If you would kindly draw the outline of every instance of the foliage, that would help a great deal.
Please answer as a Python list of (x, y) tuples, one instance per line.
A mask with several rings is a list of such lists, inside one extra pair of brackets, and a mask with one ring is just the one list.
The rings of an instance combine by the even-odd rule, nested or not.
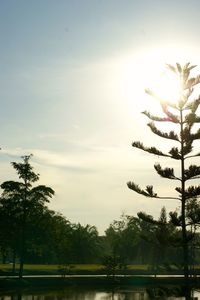
[(71, 245), (72, 261), (78, 263), (82, 263), (95, 262), (96, 258), (100, 256), (101, 247), (100, 246), (100, 242), (98, 236), (98, 232), (95, 226), (89, 226), (91, 225), (82, 226), (79, 222), (78, 224), (74, 224), (72, 227), (73, 231), (72, 232), (72, 241)]
[[(32, 167), (29, 162), (31, 155), (22, 157), (22, 163), (18, 163), (14, 162), (11, 163), (13, 167), (16, 171), (21, 181), (18, 182), (14, 181), (6, 181), (1, 184), (1, 188), (3, 191), (0, 200), (0, 213), (9, 220), (8, 225), (9, 230), (11, 230), (12, 234), (9, 240), (10, 245), (14, 252), (17, 252), (20, 260), (20, 269), (19, 273), (20, 279), (23, 274), (23, 267), (26, 249), (27, 249), (27, 244), (29, 240), (30, 233), (33, 233), (38, 222), (46, 207), (45, 205), (54, 194), (54, 191), (49, 187), (43, 185), (33, 186), (33, 182), (34, 183), (39, 180), (39, 175), (34, 172)], [(8, 233), (5, 231), (4, 235)]]
[(138, 219), (130, 216), (123, 215), (122, 214), (120, 222), (116, 220), (111, 223), (109, 227), (106, 231), (106, 238), (109, 244), (110, 248), (109, 253), (110, 251), (110, 255), (119, 256), (120, 258), (121, 259), (127, 263), (131, 263), (132, 262), (136, 259), (137, 255), (138, 249), (137, 245), (139, 240), (139, 228)]
[(177, 232), (174, 225), (170, 222), (167, 221), (167, 216), (165, 206), (161, 210), (159, 219), (155, 220), (152, 216), (145, 214), (147, 213), (139, 212), (138, 214), (139, 218), (145, 222), (151, 229), (146, 233), (142, 232), (142, 238), (149, 243), (149, 247), (151, 250), (151, 258), (152, 268), (155, 273), (163, 268), (165, 266), (171, 265), (169, 259), (172, 259), (173, 255), (172, 240), (176, 237), (177, 239)]
[(123, 273), (127, 271), (127, 266), (125, 262), (118, 256), (114, 255), (106, 255), (103, 259), (102, 265), (104, 266), (104, 270), (107, 276), (111, 276), (113, 279), (118, 274), (125, 274)]

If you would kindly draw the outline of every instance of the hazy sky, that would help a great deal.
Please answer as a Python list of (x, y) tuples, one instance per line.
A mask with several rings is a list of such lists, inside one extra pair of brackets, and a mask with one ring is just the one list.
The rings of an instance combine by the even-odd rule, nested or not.
[[(157, 215), (164, 204), (170, 211), (178, 207), (178, 202), (147, 199), (139, 196), (127, 188), (126, 181), (134, 180), (141, 185), (153, 184), (162, 195), (170, 192), (170, 182), (157, 177), (153, 169), (153, 164), (158, 161), (169, 167), (170, 162), (141, 152), (131, 147), (131, 141), (140, 140), (150, 146), (160, 144), (160, 139), (152, 135), (146, 125), (147, 119), (139, 113), (147, 106), (154, 109), (155, 103), (145, 95), (144, 89), (149, 83), (156, 85), (156, 77), (165, 68), (165, 63), (190, 62), (200, 66), (200, 41), (199, 37), (200, 19), (200, 1), (154, 0), (53, 0), (0, 0), (0, 36), (1, 40), (0, 55), (0, 99), (1, 103), (0, 118), (1, 137), (0, 144), (2, 148), (0, 159), (1, 167), (1, 181), (16, 178), (9, 161), (18, 161), (21, 155), (33, 153), (32, 163), (41, 176), (41, 182), (55, 189), (56, 195), (49, 206), (64, 214), (70, 221), (96, 225), (101, 233), (115, 219), (123, 213), (134, 215), (141, 210)], [(164, 140), (160, 145), (165, 147), (168, 142)]]

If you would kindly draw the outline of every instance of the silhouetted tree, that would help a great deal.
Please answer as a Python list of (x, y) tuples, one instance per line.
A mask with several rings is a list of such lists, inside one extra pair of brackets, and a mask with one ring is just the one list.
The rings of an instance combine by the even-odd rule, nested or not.
[(126, 264), (122, 263), (121, 259), (120, 257), (113, 254), (112, 255), (108, 255), (104, 256), (102, 263), (103, 267), (104, 265), (104, 270), (107, 276), (111, 276), (113, 280), (114, 278), (115, 280), (115, 276), (120, 273), (122, 273), (122, 271), (126, 271)]
[(120, 258), (122, 262), (123, 261), (127, 263), (130, 263), (137, 260), (138, 252), (138, 246), (140, 237), (139, 234), (140, 230), (139, 225), (139, 219), (134, 217), (131, 217), (126, 215), (122, 215), (120, 221), (116, 220), (111, 223), (109, 227), (105, 232), (106, 232), (106, 239), (110, 247), (109, 251), (111, 256), (116, 256)]
[(33, 184), (39, 180), (39, 175), (34, 172), (32, 167), (29, 162), (31, 155), (21, 157), (23, 158), (23, 163), (19, 163), (13, 162), (11, 163), (13, 167), (16, 171), (21, 181), (6, 181), (0, 185), (2, 190), (3, 190), (0, 201), (1, 203), (1, 207), (6, 208), (8, 213), (10, 207), (10, 217), (9, 222), (14, 224), (15, 228), (14, 232), (18, 238), (19, 250), (19, 254), (20, 264), (19, 277), (22, 278), (26, 244), (28, 236), (28, 231), (31, 225), (45, 207), (45, 203), (49, 202), (49, 198), (50, 198), (54, 195), (54, 191), (49, 187), (42, 185), (40, 185), (33, 187)]
[(167, 221), (167, 216), (165, 207), (163, 207), (160, 213), (160, 217), (156, 221), (152, 216), (147, 214), (143, 212), (138, 212), (138, 216), (144, 223), (148, 224), (149, 229), (146, 233), (143, 229), (141, 232), (141, 236), (144, 240), (148, 242), (151, 254), (151, 262), (153, 266), (153, 270), (157, 273), (158, 268), (165, 267), (163, 266), (168, 266), (169, 258), (172, 259), (171, 254), (173, 253), (172, 249), (172, 241), (174, 240), (174, 236), (176, 236), (176, 232), (175, 227), (172, 223)]
[[(157, 173), (162, 177), (180, 182), (180, 186), (175, 188), (179, 195), (178, 197), (167, 197), (169, 196), (160, 197), (154, 190), (152, 185), (146, 186), (146, 189), (141, 189), (135, 182), (128, 182), (128, 187), (134, 191), (149, 198), (173, 199), (180, 200), (181, 204), (181, 211), (179, 216), (176, 212), (171, 214), (172, 222), (177, 226), (181, 226), (182, 236), (182, 242), (184, 271), (184, 275), (187, 281), (189, 274), (189, 243), (191, 239), (191, 235), (187, 230), (187, 203), (194, 197), (198, 198), (200, 195), (200, 185), (194, 186), (185, 186), (188, 180), (200, 178), (200, 166), (192, 164), (187, 169), (184, 162), (189, 158), (199, 157), (200, 153), (191, 153), (193, 150), (193, 142), (200, 139), (200, 129), (195, 130), (194, 125), (200, 123), (200, 117), (196, 114), (200, 103), (200, 97), (195, 97), (193, 93), (194, 89), (200, 82), (200, 76), (190, 77), (190, 71), (196, 66), (191, 66), (189, 62), (183, 66), (177, 63), (176, 66), (168, 65), (168, 68), (177, 75), (180, 80), (180, 94), (176, 104), (160, 98), (152, 91), (148, 89), (145, 92), (159, 101), (164, 115), (160, 117), (152, 115), (150, 112), (146, 111), (142, 112), (152, 121), (148, 125), (152, 132), (160, 137), (177, 142), (179, 146), (172, 147), (168, 153), (161, 151), (155, 147), (146, 147), (139, 141), (133, 142), (132, 146), (134, 147), (155, 155), (174, 159), (179, 161), (181, 173), (180, 177), (175, 175), (173, 168), (162, 168), (160, 164), (155, 164), (154, 167)], [(155, 122), (167, 122), (175, 124), (178, 131), (163, 132), (157, 128)]]
[[(73, 226), (63, 215), (56, 213), (52, 210), (48, 218), (49, 219), (49, 226), (47, 227), (46, 238), (47, 241), (50, 240), (50, 243), (46, 242), (47, 251), (45, 252), (49, 253), (49, 248), (50, 249), (51, 249), (52, 256), (54, 257), (54, 263), (65, 264), (70, 264), (72, 261), (73, 256), (72, 247)], [(52, 259), (51, 257), (49, 263), (51, 263)], [(49, 255), (48, 253), (47, 258), (48, 259), (49, 259)], [(45, 222), (44, 223), (44, 227), (46, 227)]]
[(100, 240), (98, 236), (98, 232), (95, 226), (88, 225), (84, 226), (79, 223), (77, 224), (73, 224), (72, 227), (71, 245), (72, 257), (73, 262), (78, 263), (84, 263), (95, 262), (97, 261), (100, 254), (101, 249), (100, 244)]

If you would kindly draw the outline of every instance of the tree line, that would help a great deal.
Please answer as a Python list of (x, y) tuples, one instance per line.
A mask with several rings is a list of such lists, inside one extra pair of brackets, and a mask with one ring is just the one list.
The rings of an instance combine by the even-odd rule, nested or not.
[[(112, 222), (106, 230), (103, 236), (99, 235), (96, 227), (88, 224), (83, 226), (79, 223), (75, 224), (66, 219), (66, 217), (61, 214), (49, 209), (47, 204), (53, 196), (54, 192), (50, 187), (36, 184), (39, 179), (39, 174), (35, 173), (30, 162), (31, 156), (24, 156), (21, 163), (12, 162), (12, 165), (16, 171), (19, 177), (19, 181), (6, 181), (1, 184), (2, 193), (0, 199), (0, 256), (3, 263), (12, 263), (14, 273), (16, 263), (20, 264), (19, 276), (23, 276), (23, 263), (32, 264), (80, 264), (103, 263), (107, 259), (113, 258), (124, 264), (147, 264), (152, 266), (152, 270), (159, 272), (158, 268), (175, 265), (180, 267), (183, 263), (183, 259), (181, 241), (181, 232), (173, 222), (168, 220), (166, 211), (164, 206), (161, 211), (160, 216), (157, 221), (151, 216), (139, 211), (137, 216), (122, 215), (120, 219)], [(194, 235), (191, 244), (191, 259), (190, 264), (200, 263), (200, 254), (198, 249), (199, 241), (199, 234), (196, 232), (190, 232)], [(188, 216), (200, 214), (200, 208), (194, 198), (194, 200), (187, 211)]]

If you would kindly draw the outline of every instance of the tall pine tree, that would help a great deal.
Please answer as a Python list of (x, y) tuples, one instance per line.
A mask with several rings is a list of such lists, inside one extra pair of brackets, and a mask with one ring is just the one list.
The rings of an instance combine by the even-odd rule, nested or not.
[[(200, 152), (193, 152), (193, 142), (200, 139), (200, 129), (196, 129), (196, 125), (200, 122), (200, 116), (197, 115), (197, 111), (200, 103), (200, 96), (196, 97), (194, 95), (195, 88), (200, 82), (200, 76), (192, 77), (190, 73), (195, 66), (193, 66), (188, 63), (182, 67), (178, 62), (175, 66), (167, 65), (170, 71), (172, 71), (180, 80), (180, 95), (176, 103), (169, 102), (165, 101), (159, 97), (152, 91), (147, 88), (146, 93), (158, 100), (161, 106), (163, 113), (163, 117), (153, 115), (147, 111), (142, 112), (150, 119), (149, 127), (153, 133), (160, 137), (178, 142), (178, 147), (176, 146), (172, 147), (169, 152), (165, 153), (154, 147), (146, 147), (139, 140), (132, 143), (133, 147), (138, 148), (146, 152), (159, 156), (171, 158), (180, 162), (180, 176), (176, 176), (173, 168), (167, 167), (163, 169), (159, 163), (154, 165), (155, 170), (161, 177), (179, 181), (180, 185), (174, 189), (178, 192), (178, 197), (159, 196), (154, 190), (152, 185), (148, 185), (145, 189), (141, 189), (135, 182), (128, 182), (127, 184), (130, 189), (140, 194), (151, 198), (172, 199), (180, 200), (180, 216), (176, 213), (171, 213), (171, 218), (172, 222), (181, 228), (182, 236), (181, 244), (183, 251), (183, 262), (185, 279), (187, 280), (189, 276), (189, 245), (191, 238), (191, 234), (187, 230), (187, 226), (191, 225), (191, 217), (188, 221), (187, 210), (187, 206), (192, 199), (200, 197), (200, 185), (192, 185), (188, 186), (187, 182), (192, 179), (200, 179), (200, 166), (193, 164), (186, 168), (186, 160), (200, 156)], [(160, 122), (168, 122), (174, 124), (178, 130), (167, 132), (162, 132), (156, 125)], [(199, 222), (200, 217), (196, 215), (195, 222)]]

